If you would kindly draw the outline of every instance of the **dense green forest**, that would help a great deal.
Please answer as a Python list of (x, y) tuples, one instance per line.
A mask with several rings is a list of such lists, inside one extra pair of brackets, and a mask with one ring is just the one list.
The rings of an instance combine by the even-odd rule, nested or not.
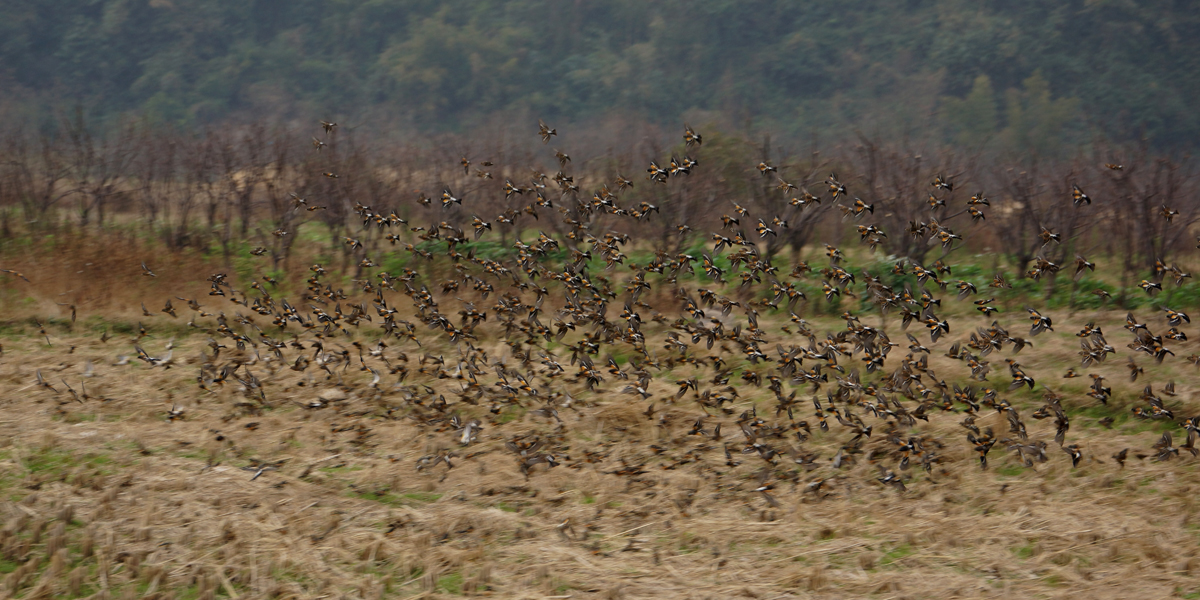
[(1200, 7), (1194, 2), (1165, 0), (839, 1), (721, 0), (27, 0), (0, 3), (0, 109), (27, 121), (78, 108), (103, 121), (135, 116), (192, 127), (246, 119), (293, 119), (341, 115), (413, 131), (464, 131), (499, 115), (535, 116), (579, 125), (617, 115), (649, 122), (709, 121), (739, 128), (836, 135), (859, 128), (877, 133), (944, 138), (968, 144), (998, 143), (1049, 151), (1064, 140), (1081, 141), (1098, 134), (1114, 140), (1145, 139), (1159, 148), (1192, 149), (1200, 142), (1200, 120), (1190, 101), (1200, 95)]

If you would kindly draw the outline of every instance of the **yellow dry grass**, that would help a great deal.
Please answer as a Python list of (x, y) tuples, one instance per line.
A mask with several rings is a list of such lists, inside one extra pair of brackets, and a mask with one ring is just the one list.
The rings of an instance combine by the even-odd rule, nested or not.
[[(733, 416), (717, 415), (738, 466), (727, 466), (721, 442), (687, 434), (698, 411), (687, 396), (676, 404), (664, 401), (681, 369), (655, 380), (656, 410), (647, 418), (648, 401), (618, 393), (625, 383), (607, 380), (600, 394), (569, 385), (579, 404), (558, 410), (563, 424), (513, 408), (492, 415), (486, 407), (454, 402), (444, 413), (483, 419), (478, 441), (461, 448), (458, 433), (431, 409), (367, 387), (370, 375), (349, 367), (341, 385), (260, 359), (251, 369), (268, 384), (266, 402), (249, 401), (232, 382), (210, 394), (197, 390), (194, 378), (204, 346), (203, 336), (179, 337), (172, 369), (113, 364), (131, 342), (53, 331), (51, 347), (27, 330), (6, 339), (0, 364), (1, 436), (0, 568), (7, 597), (186, 598), (350, 598), (486, 596), (508, 598), (1145, 598), (1194, 597), (1197, 592), (1196, 459), (1140, 460), (1163, 429), (1156, 423), (1123, 419), (1137, 386), (1118, 382), (1111, 408), (1099, 409), (1060, 373), (1076, 361), (1069, 325), (1098, 316), (1113, 339), (1119, 330), (1118, 314), (1099, 314), (1055, 321), (1059, 332), (1035, 338), (1036, 352), (1016, 356), (1041, 383), (1068, 393), (1073, 415), (1069, 441), (1083, 445), (1086, 456), (1077, 469), (1051, 442), (1050, 461), (1029, 469), (998, 444), (981, 471), (955, 413), (937, 413), (913, 432), (945, 443), (942, 465), (905, 471), (907, 492), (880, 485), (869, 452), (887, 445), (877, 433), (851, 466), (833, 470), (829, 460), (847, 435), (837, 423), (801, 446), (820, 455), (816, 469), (795, 468), (795, 481), (775, 481), (776, 508), (754, 490), (762, 459), (743, 453)], [(526, 476), (504, 442), (524, 434), (559, 440), (569, 458), (556, 469), (537, 464)], [(78, 391), (87, 362), (95, 365), (84, 402), (34, 386), (36, 370), (61, 392), (65, 381)], [(769, 420), (773, 403), (767, 390), (741, 386), (735, 414), (754, 406)], [(420, 375), (413, 355), (411, 381), (452, 399), (460, 380)], [(1177, 372), (1180, 414), (1194, 413), (1194, 373)], [(450, 451), (453, 467), (416, 468), (420, 458)], [(1030, 439), (1052, 439), (1052, 424), (1029, 419)], [(1120, 355), (1096, 370), (1117, 381), (1124, 366)], [(983, 412), (976, 424), (1006, 432), (1004, 418)], [(1124, 470), (1107, 457), (1125, 446), (1133, 450)], [(1012, 401), (1026, 413), (1041, 402), (1016, 392)], [(1101, 413), (1122, 417), (1112, 431), (1095, 424)], [(327, 408), (299, 406), (335, 390)], [(254, 480), (257, 461), (284, 461)], [(951, 374), (949, 360), (935, 353), (931, 366)], [(159, 354), (165, 339), (143, 339), (150, 354)], [(620, 473), (625, 465), (641, 465), (642, 474)], [(816, 494), (807, 488), (818, 479), (827, 481)], [(166, 419), (173, 406), (182, 410), (181, 419)]]

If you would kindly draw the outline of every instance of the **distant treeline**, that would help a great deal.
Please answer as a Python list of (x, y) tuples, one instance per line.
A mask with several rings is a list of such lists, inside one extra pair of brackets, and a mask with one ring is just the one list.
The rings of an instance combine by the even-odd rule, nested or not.
[(583, 124), (618, 114), (656, 123), (719, 123), (728, 128), (850, 138), (855, 128), (872, 135), (936, 138), (972, 145), (1053, 152), (1099, 134), (1111, 140), (1145, 139), (1159, 148), (1193, 149), (1200, 140), (1200, 118), (1189, 101), (1200, 96), (1200, 13), (1195, 3), (1163, 0), (957, 1), (609, 0), (334, 0), (26, 0), (0, 4), (0, 110), (26, 121), (56, 123), (48, 114), (82, 107), (93, 119), (145, 118), (190, 127), (226, 122), (359, 115), (398, 129), (461, 132), (501, 115), (523, 115)]

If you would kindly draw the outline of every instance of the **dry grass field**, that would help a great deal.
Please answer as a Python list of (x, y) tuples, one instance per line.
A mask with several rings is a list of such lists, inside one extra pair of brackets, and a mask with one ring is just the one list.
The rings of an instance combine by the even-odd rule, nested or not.
[[(203, 335), (176, 336), (172, 368), (152, 367), (136, 359), (116, 365), (133, 347), (126, 333), (102, 343), (98, 336), (52, 329), (49, 346), (27, 327), (6, 337), (0, 364), (3, 444), (0, 467), (4, 591), (9, 597), (184, 598), (347, 598), (488, 596), (511, 598), (939, 598), (1194, 597), (1197, 592), (1196, 461), (1190, 455), (1160, 463), (1147, 456), (1165, 424), (1128, 418), (1136, 387), (1120, 382), (1107, 408), (1083, 396), (1086, 385), (1059, 378), (1076, 359), (1071, 334), (1044, 334), (1027, 362), (1030, 375), (1065, 394), (1072, 417), (1069, 441), (1084, 448), (1078, 468), (1052, 442), (1047, 462), (1029, 467), (999, 445), (982, 471), (961, 425), (963, 412), (937, 412), (908, 432), (944, 444), (932, 469), (898, 470), (879, 426), (850, 463), (835, 470), (830, 461), (849, 435), (836, 421), (804, 442), (778, 440), (817, 455), (811, 466), (780, 457), (770, 500), (755, 491), (764, 459), (740, 451), (745, 442), (734, 421), (746, 409), (775, 422), (774, 402), (767, 391), (744, 384), (729, 416), (717, 410), (705, 425), (724, 424), (723, 441), (689, 433), (700, 409), (660, 376), (649, 390), (657, 403), (621, 393), (626, 382), (606, 381), (599, 392), (559, 379), (575, 401), (552, 417), (535, 413), (529, 400), (498, 412), (456, 401), (438, 412), (431, 400), (462, 389), (448, 364), (418, 372), (418, 354), (452, 350), (449, 345), (407, 349), (414, 392), (376, 385), (356, 364), (332, 379), (294, 371), (269, 355), (221, 350), (262, 380), (266, 398), (253, 399), (234, 381), (206, 392), (197, 389), (196, 371), (212, 355)], [(563, 454), (559, 467), (534, 466), (524, 473), (505, 441), (540, 437)], [(1191, 368), (1175, 376), (1178, 413), (1196, 410)], [(446, 416), (481, 420), (482, 430), (468, 447)], [(903, 475), (906, 491), (879, 483), (876, 462)], [(1004, 415), (984, 409), (976, 425), (1007, 431)], [(1052, 424), (1030, 420), (1029, 439), (1052, 439)], [(166, 333), (139, 341), (152, 356), (165, 353)], [(1036, 395), (1016, 393), (1012, 403), (1024, 411), (1039, 405)], [(1104, 313), (1086, 317), (1116, 329), (1124, 315)], [(1121, 448), (1132, 448), (1124, 469), (1109, 456)], [(930, 366), (950, 372), (950, 360), (936, 352)], [(421, 458), (441, 455), (451, 461), (421, 468)], [(37, 370), (59, 393), (35, 386)], [(1106, 414), (1117, 419), (1111, 430), (1097, 424)], [(1125, 369), (1114, 359), (1098, 372)], [(72, 400), (67, 384), (87, 399)]]

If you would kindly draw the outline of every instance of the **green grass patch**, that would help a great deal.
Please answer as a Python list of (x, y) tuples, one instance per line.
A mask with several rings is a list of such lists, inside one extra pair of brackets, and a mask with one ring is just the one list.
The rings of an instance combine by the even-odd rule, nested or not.
[(66, 451), (50, 449), (37, 451), (21, 460), (22, 466), (31, 473), (53, 475), (62, 473), (76, 466), (85, 466), (99, 471), (103, 474), (109, 474), (107, 467), (113, 463), (112, 457), (104, 454), (88, 453), (78, 456)]
[(507, 408), (500, 413), (494, 420), (498, 424), (505, 424), (517, 420), (520, 416), (524, 414), (524, 411), (520, 409)]
[(409, 492), (401, 494), (386, 492), (352, 491), (350, 496), (382, 503), (393, 506), (418, 506), (434, 502), (441, 498), (443, 494), (430, 492)]
[(436, 584), (437, 589), (451, 594), (458, 595), (462, 594), (462, 588), (464, 579), (461, 572), (455, 572), (439, 577)]
[(904, 558), (912, 555), (916, 552), (910, 545), (905, 543), (895, 547), (883, 554), (879, 561), (882, 566), (889, 566)]
[(1111, 405), (1105, 405), (1098, 402), (1091, 406), (1072, 408), (1067, 408), (1066, 411), (1069, 417), (1081, 417), (1078, 421), (1073, 418), (1072, 423), (1080, 422), (1086, 426), (1099, 426), (1098, 421), (1103, 418), (1109, 417), (1113, 418), (1113, 427), (1121, 426), (1130, 420), (1130, 411), (1126, 409), (1122, 409)]
[(27, 457), (22, 461), (26, 469), (32, 473), (57, 472), (65, 469), (71, 462), (71, 457), (68, 453), (57, 451), (47, 451), (38, 453)]
[(86, 422), (94, 422), (98, 419), (96, 413), (86, 412), (69, 412), (62, 420), (67, 423), (72, 424)]
[(21, 566), (21, 563), (14, 561), (0, 558), (0, 574), (6, 574), (10, 573), (14, 571)]
[(998, 475), (1011, 477), (1018, 476), (1025, 472), (1027, 468), (1021, 464), (1013, 463), (1014, 464), (1009, 464), (998, 467), (995, 471)]
[(1149, 419), (1133, 418), (1127, 420), (1121, 431), (1128, 433), (1143, 433), (1150, 432), (1158, 436), (1165, 432), (1175, 432), (1179, 427), (1175, 422), (1169, 419)]
[(430, 503), (435, 502), (441, 498), (444, 494), (433, 492), (409, 492), (403, 494), (402, 497), (408, 500), (424, 503)]

